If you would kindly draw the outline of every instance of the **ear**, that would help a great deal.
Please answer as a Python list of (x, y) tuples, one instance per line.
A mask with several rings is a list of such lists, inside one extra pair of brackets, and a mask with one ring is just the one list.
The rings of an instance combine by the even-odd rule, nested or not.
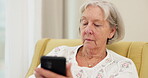
[(112, 38), (115, 34), (116, 30), (116, 27), (111, 27), (111, 28), (108, 38)]

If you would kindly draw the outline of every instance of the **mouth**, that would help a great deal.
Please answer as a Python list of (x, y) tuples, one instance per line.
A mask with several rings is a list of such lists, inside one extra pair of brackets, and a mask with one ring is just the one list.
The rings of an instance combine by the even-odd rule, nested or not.
[(93, 41), (95, 40), (89, 39), (85, 39), (85, 41)]

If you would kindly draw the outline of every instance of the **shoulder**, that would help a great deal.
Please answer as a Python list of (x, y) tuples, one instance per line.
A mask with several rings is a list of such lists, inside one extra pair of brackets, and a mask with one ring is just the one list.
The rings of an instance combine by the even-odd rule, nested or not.
[(113, 61), (112, 62), (112, 66), (114, 67), (112, 67), (115, 72), (116, 70), (116, 74), (118, 75), (113, 74), (114, 76), (118, 76), (118, 78), (138, 78), (138, 76), (135, 64), (134, 63), (132, 60), (126, 57), (120, 55), (110, 50), (108, 50), (108, 52), (111, 57)]
[(122, 72), (131, 72), (135, 71), (136, 73), (136, 68), (134, 63), (131, 59), (120, 55), (110, 50), (108, 50), (114, 62), (115, 63), (116, 63), (119, 68), (119, 71)]
[(107, 50), (108, 52), (111, 56), (114, 61), (118, 61), (119, 62), (124, 61), (128, 61), (132, 62), (132, 60), (128, 58), (118, 54), (115, 52), (111, 50)]
[(62, 51), (69, 50), (67, 51), (73, 50), (79, 48), (80, 44), (79, 46), (68, 46), (62, 45), (64, 46), (60, 46), (53, 49), (54, 51), (59, 52), (57, 51)]
[(80, 44), (79, 46), (74, 46), (70, 47), (72, 46), (68, 46), (62, 45), (64, 46), (59, 46), (55, 48), (46, 55), (49, 56), (65, 56), (74, 50), (78, 48), (79, 48)]

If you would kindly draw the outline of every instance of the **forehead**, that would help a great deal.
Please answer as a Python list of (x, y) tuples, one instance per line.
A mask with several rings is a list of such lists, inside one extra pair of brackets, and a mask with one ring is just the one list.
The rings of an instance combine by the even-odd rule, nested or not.
[(94, 19), (97, 20), (95, 19), (99, 20), (103, 20), (104, 16), (103, 11), (101, 8), (95, 5), (89, 5), (89, 7), (88, 5), (82, 14), (82, 18), (93, 19)]

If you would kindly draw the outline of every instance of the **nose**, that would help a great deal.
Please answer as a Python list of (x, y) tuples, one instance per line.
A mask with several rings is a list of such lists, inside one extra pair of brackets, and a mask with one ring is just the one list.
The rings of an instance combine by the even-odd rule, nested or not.
[(94, 32), (93, 31), (93, 27), (90, 25), (89, 24), (86, 28), (85, 33), (87, 34), (91, 34), (91, 36)]
[(88, 34), (93, 34), (93, 31), (89, 29), (87, 29), (86, 32)]

